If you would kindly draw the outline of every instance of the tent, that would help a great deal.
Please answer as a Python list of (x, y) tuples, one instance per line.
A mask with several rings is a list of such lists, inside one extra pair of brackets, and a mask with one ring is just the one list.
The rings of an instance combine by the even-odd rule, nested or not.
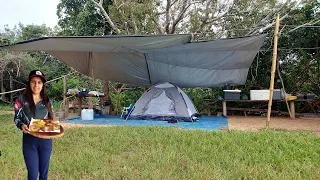
[(127, 119), (152, 120), (158, 120), (169, 121), (173, 120), (191, 122), (196, 121), (199, 114), (190, 98), (178, 87), (168, 82), (160, 83), (153, 86), (144, 92), (142, 96), (138, 100), (135, 104), (134, 108), (129, 115)]
[(103, 36), (51, 37), (44, 37), (27, 41), (21, 42), (11, 46), (6, 46), (1, 48), (17, 51), (43, 51), (61, 60), (78, 71), (91, 77), (118, 82), (137, 85), (152, 85), (161, 82), (170, 82), (180, 87), (221, 87), (227, 82), (232, 86), (245, 84), (249, 67), (266, 38), (266, 34), (245, 37), (222, 39), (211, 41), (192, 41), (192, 35), (188, 34), (175, 34), (173, 35), (145, 35), (123, 36)]

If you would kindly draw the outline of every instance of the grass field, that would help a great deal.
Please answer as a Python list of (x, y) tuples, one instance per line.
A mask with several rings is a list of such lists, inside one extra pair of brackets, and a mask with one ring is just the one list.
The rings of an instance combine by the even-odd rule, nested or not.
[[(14, 105), (2, 104), (0, 104), (0, 111), (13, 111), (14, 107)], [(54, 112), (57, 112), (60, 108), (61, 110), (62, 104), (62, 102), (60, 101), (52, 101), (52, 104)]]
[[(259, 132), (227, 131), (216, 131), (186, 130), (164, 127), (141, 127), (118, 126), (114, 127), (67, 128), (64, 136), (54, 140), (52, 157), (50, 166), (49, 179), (83, 179), (87, 180), (106, 179), (320, 179), (320, 137), (311, 132), (285, 131), (276, 131), (266, 130)], [(0, 115), (0, 150), (2, 154), (0, 158), (0, 179), (9, 180), (26, 179), (27, 174), (21, 150), (21, 132), (14, 127), (12, 115)]]

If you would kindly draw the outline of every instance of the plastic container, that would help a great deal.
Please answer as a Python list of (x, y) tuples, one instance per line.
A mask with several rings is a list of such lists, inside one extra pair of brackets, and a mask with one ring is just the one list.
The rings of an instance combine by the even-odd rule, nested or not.
[(297, 96), (297, 100), (304, 100), (305, 99), (305, 95), (303, 94), (298, 94)]
[(246, 95), (242, 95), (241, 99), (244, 100), (249, 100), (249, 97)]
[(305, 99), (310, 100), (316, 99), (315, 98), (315, 94), (306, 94), (305, 97)]
[(93, 120), (94, 118), (94, 114), (93, 109), (83, 109), (81, 112), (81, 119), (84, 120)]
[(241, 90), (223, 90), (224, 92), (224, 99), (227, 100), (240, 100), (240, 96)]
[(273, 94), (273, 100), (281, 100), (282, 99), (281, 96), (281, 90), (279, 89), (274, 89)]
[[(268, 90), (250, 90), (250, 100), (269, 100), (270, 90), (266, 89)], [(279, 89), (274, 89), (273, 96), (273, 100), (281, 100), (281, 90)]]

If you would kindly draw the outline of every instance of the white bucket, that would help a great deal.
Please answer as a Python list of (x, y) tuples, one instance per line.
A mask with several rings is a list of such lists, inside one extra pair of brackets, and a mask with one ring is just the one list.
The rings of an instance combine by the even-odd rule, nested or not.
[(84, 120), (93, 120), (94, 118), (94, 116), (93, 109), (83, 109), (81, 112), (81, 119)]

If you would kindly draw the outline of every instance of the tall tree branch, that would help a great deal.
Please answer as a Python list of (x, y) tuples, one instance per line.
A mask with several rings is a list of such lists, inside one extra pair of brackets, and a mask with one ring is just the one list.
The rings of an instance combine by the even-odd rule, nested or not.
[(133, 14), (131, 10), (130, 15), (131, 13), (131, 19), (135, 34), (138, 34), (139, 33), (137, 25), (135, 21), (134, 15)]
[(318, 23), (319, 21), (320, 23), (320, 18), (318, 18), (309, 22), (299, 26), (289, 31), (290, 32), (292, 32), (302, 27), (309, 25), (313, 25)]
[(103, 0), (100, 0), (98, 4), (95, 0), (89, 0), (94, 3), (98, 9), (102, 12), (102, 14), (105, 18), (113, 30), (118, 34), (122, 33), (121, 32), (120, 29), (117, 28), (111, 19), (108, 14), (105, 10), (102, 5), (103, 5)]
[(170, 13), (169, 15), (170, 11), (169, 13), (171, 5), (171, 0), (167, 0), (166, 8), (166, 12), (165, 15), (166, 13), (165, 22), (165, 30), (168, 35), (169, 33), (170, 19)]
[(163, 30), (161, 25), (159, 23), (158, 19), (152, 18), (150, 19), (153, 21), (157, 28), (158, 33), (160, 34), (164, 34), (164, 30)]
[[(275, 25), (276, 22), (274, 20), (273, 22), (266, 25), (266, 26), (259, 29), (254, 29), (256, 30), (252, 31), (246, 35), (252, 35), (256, 34), (260, 32), (262, 32), (270, 28)], [(286, 14), (280, 18), (280, 22), (282, 20), (288, 16), (288, 14)]]
[(183, 17), (185, 14), (187, 10), (191, 5), (192, 4), (188, 4), (187, 6), (187, 0), (184, 0), (182, 5), (181, 10), (178, 15), (176, 19), (173, 18), (173, 21), (172, 26), (170, 32), (170, 34), (173, 34), (175, 31), (177, 25), (183, 18)]

